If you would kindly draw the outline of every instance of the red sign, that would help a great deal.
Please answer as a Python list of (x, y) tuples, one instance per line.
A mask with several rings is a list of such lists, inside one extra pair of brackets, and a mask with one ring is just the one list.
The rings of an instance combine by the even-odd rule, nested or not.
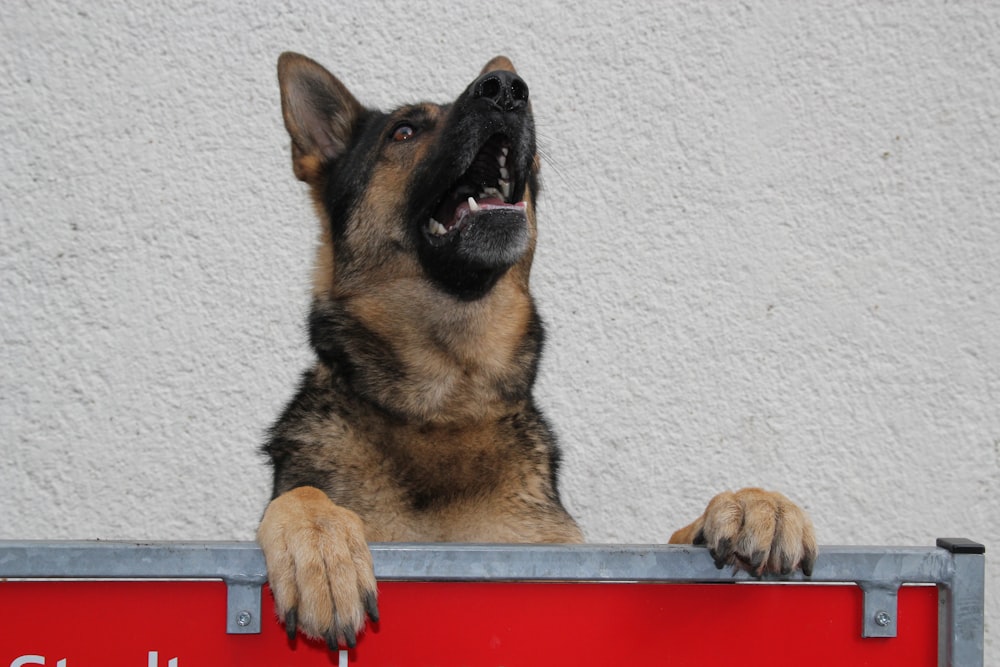
[(360, 667), (550, 667), (713, 666), (718, 665), (930, 667), (937, 664), (937, 589), (932, 586), (903, 587), (899, 594), (896, 638), (862, 639), (862, 592), (855, 585), (524, 583), (379, 583), (381, 622), (367, 630), (353, 651), (329, 652), (324, 644), (299, 639), (290, 643), (274, 616), (271, 594), (264, 590), (262, 634), (226, 635), (226, 586), (220, 582), (99, 581), (75, 582), (0, 581), (0, 667), (279, 667), (353, 665)]

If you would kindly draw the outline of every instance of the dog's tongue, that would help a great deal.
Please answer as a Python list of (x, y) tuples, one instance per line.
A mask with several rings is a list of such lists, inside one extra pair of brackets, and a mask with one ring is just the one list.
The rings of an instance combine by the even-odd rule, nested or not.
[(478, 200), (470, 197), (468, 199), (459, 203), (456, 208), (451, 223), (446, 227), (450, 229), (457, 226), (461, 226), (467, 217), (478, 214), (482, 212), (487, 212), (499, 209), (516, 210), (524, 211), (527, 203), (523, 201), (513, 204), (508, 203), (498, 197), (486, 197)]
[(511, 211), (526, 215), (526, 202), (508, 203), (500, 197), (485, 196), (478, 200), (472, 197), (468, 197), (464, 200), (444, 202), (436, 214), (428, 222), (425, 231), (433, 236), (443, 236), (447, 233), (462, 228), (475, 217), (497, 211)]

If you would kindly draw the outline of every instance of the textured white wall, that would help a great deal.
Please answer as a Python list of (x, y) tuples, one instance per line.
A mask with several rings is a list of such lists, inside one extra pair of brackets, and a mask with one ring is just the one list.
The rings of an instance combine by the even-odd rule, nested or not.
[[(569, 506), (594, 541), (660, 541), (696, 515), (715, 490), (758, 483), (783, 489), (812, 512), (822, 543), (932, 544), (935, 536), (964, 535), (1000, 550), (1000, 10), (997, 3), (778, 1), (756, 3), (606, 2), (597, 7), (547, 0), (442, 8), (435, 2), (327, 3), (13, 1), (2, 6), (0, 321), (0, 538), (250, 539), (267, 495), (270, 475), (255, 449), (308, 360), (303, 327), (314, 224), (303, 189), (291, 173), (273, 69), (279, 51), (296, 49), (323, 61), (369, 104), (452, 98), (496, 52), (511, 55), (531, 87), (545, 158), (541, 245), (533, 281), (551, 336), (538, 393), (566, 448), (564, 488)], [(988, 573), (988, 663), (1000, 664), (1000, 600), (993, 571)]]

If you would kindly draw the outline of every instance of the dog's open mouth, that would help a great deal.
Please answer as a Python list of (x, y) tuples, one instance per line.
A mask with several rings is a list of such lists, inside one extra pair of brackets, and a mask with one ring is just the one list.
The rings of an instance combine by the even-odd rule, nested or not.
[(510, 142), (504, 135), (498, 134), (490, 138), (482, 147), (467, 170), (433, 208), (432, 216), (427, 222), (425, 230), (431, 240), (439, 239), (458, 232), (474, 218), (482, 213), (498, 210), (518, 210), (523, 213), (527, 204), (522, 200), (524, 187), (523, 180), (517, 178), (512, 161), (508, 159), (510, 152)]

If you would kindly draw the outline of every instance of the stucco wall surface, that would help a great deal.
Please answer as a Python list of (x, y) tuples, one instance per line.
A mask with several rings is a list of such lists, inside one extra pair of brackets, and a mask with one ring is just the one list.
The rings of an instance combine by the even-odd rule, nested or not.
[[(273, 67), (280, 51), (294, 49), (322, 61), (369, 105), (454, 98), (496, 52), (511, 56), (531, 88), (544, 158), (540, 246), (532, 279), (550, 340), (537, 392), (565, 447), (565, 499), (592, 541), (657, 542), (696, 516), (716, 490), (758, 484), (781, 489), (811, 511), (823, 544), (932, 544), (935, 537), (961, 534), (1000, 550), (1000, 5), (995, 2), (766, 1), (757, 3), (533, 1), (449, 6), (423, 0), (368, 3), (12, 0), (0, 6), (0, 338), (0, 538), (250, 539), (268, 494), (269, 472), (255, 450), (309, 359), (303, 324), (316, 228), (303, 187), (292, 176)], [(1000, 599), (992, 554), (988, 557), (987, 664), (1000, 664)]]

